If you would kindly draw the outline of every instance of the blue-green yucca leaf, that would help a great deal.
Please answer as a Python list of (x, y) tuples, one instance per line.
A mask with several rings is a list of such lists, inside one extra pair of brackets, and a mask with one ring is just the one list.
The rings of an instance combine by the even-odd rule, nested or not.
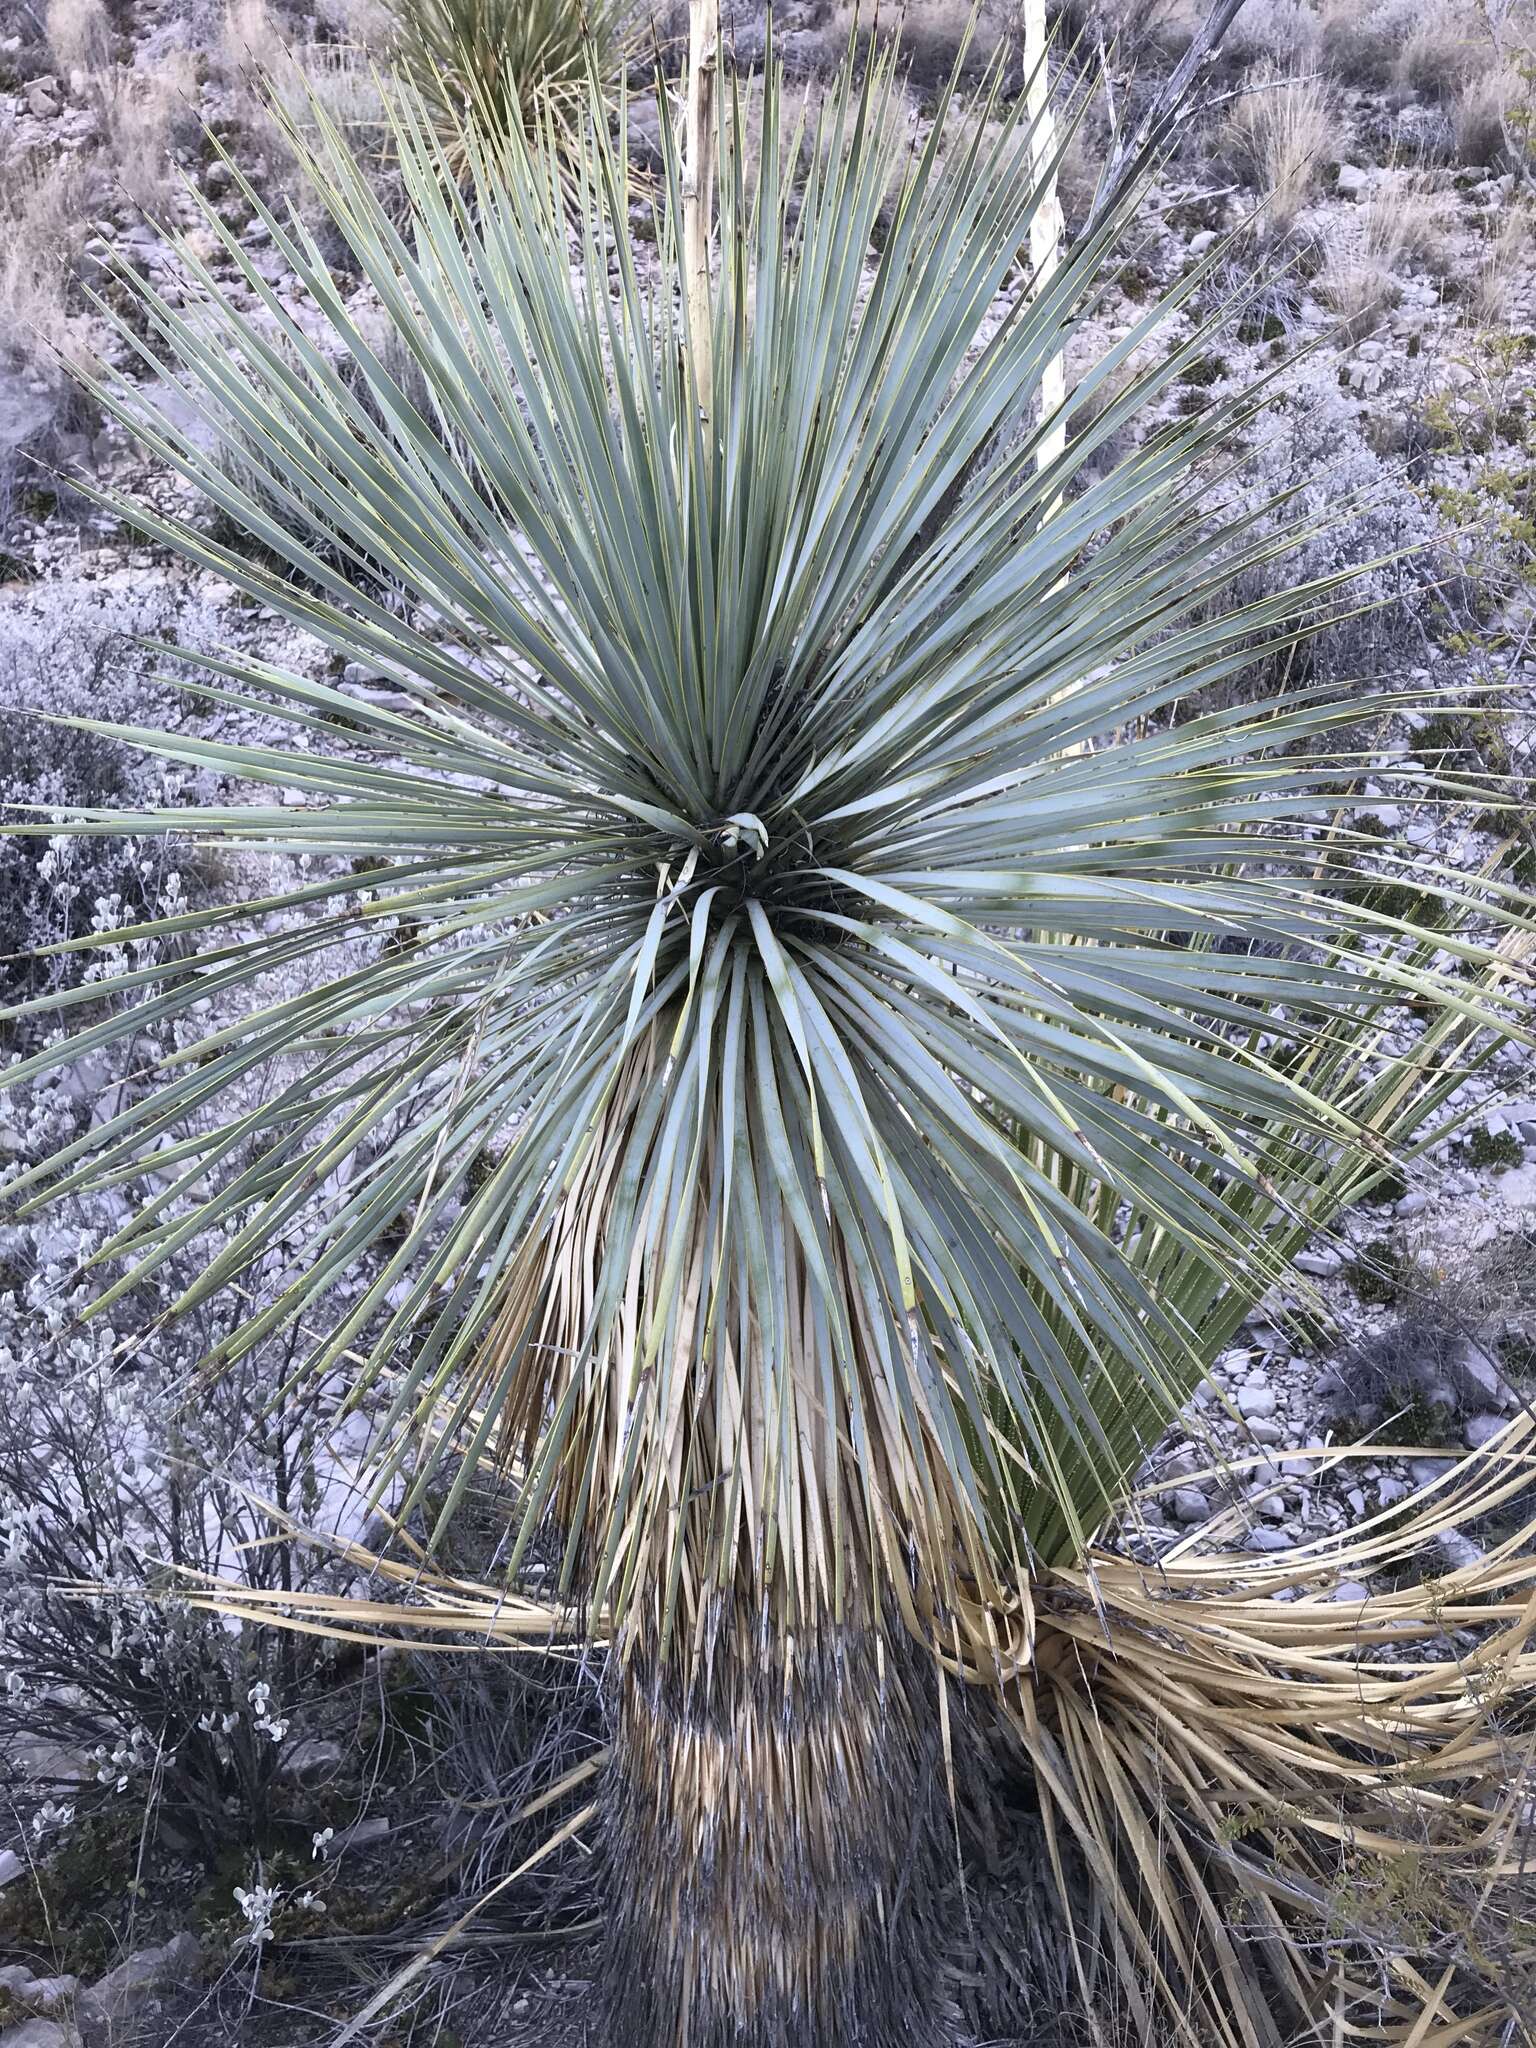
[[(1027, 117), (990, 99), (908, 151), (895, 134), (889, 61), (837, 82), (809, 146), (785, 134), (771, 65), (755, 166), (737, 104), (723, 134), (710, 383), (696, 390), (681, 285), (680, 167), (668, 146), (659, 194), (639, 194), (603, 119), (557, 173), (519, 138), (445, 148), (406, 89), (392, 115), (406, 209), (392, 218), (321, 111), (300, 151), (396, 336), (393, 356), (327, 271), (309, 232), (246, 192), (311, 305), (304, 321), (208, 216), (261, 310), (240, 312), (192, 251), (185, 310), (138, 282), (145, 360), (177, 365), (214, 445), (147, 417), (131, 379), (104, 372), (101, 400), (281, 564), (281, 576), (169, 515), (126, 507), (143, 527), (408, 695), (402, 712), (252, 658), (216, 659), (215, 701), (271, 722), (267, 743), (97, 728), (286, 799), (67, 821), (75, 831), (186, 832), (290, 856), (370, 856), (382, 872), (302, 874), (262, 900), (137, 928), (165, 957), (31, 1006), (89, 1021), (12, 1069), (13, 1082), (211, 1004), (150, 1091), (19, 1182), (29, 1200), (133, 1181), (152, 1140), (163, 1184), (97, 1256), (124, 1265), (98, 1312), (215, 1227), (223, 1241), (177, 1307), (248, 1285), (276, 1242), (301, 1246), (215, 1352), (215, 1366), (296, 1325), (313, 1374), (341, 1371), (378, 1419), (381, 1468), (443, 1524), (480, 1460), (517, 1467), (527, 1520), (563, 1519), (570, 1581), (623, 1617), (696, 1620), (718, 1596), (764, 1601), (789, 1623), (890, 1595), (941, 1612), (1083, 1542), (1229, 1322), (1348, 1188), (1365, 1184), (1493, 1031), (1518, 1029), (1516, 957), (1488, 951), (1532, 906), (1507, 885), (1442, 878), (1475, 929), (1423, 939), (1361, 897), (1359, 838), (1317, 823), (1363, 770), (1358, 706), (1322, 689), (1202, 715), (1199, 694), (1303, 633), (1340, 578), (1224, 609), (1227, 586), (1275, 556), (1261, 505), (1212, 529), (1206, 491), (1265, 398), (1252, 392), (1157, 426), (1103, 476), (1086, 469), (1118, 429), (1145, 420), (1210, 334), (1196, 322), (1088, 421), (1091, 405), (1195, 299), (1199, 269), (1107, 352), (1078, 389), (1082, 427), (1052, 459), (1036, 403), (1046, 363), (1071, 341), (1139, 194), (1130, 187), (1046, 282), (1020, 268), (1040, 190)], [(1430, 1066), (1379, 1055), (1379, 1024), (1405, 998), (1434, 1011)], [(261, 493), (219, 460), (236, 443)]]

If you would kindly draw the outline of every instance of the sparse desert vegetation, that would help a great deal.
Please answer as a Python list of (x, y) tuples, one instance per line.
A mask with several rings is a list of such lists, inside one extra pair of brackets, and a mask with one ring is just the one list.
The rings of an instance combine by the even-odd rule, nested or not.
[(1291, 226), (1313, 190), (1339, 136), (1339, 113), (1327, 82), (1309, 69), (1279, 67), (1267, 61), (1256, 67), (1229, 115), (1230, 145), (1239, 168), (1265, 206), (1266, 221), (1280, 232)]
[[(0, 2025), (1, 2048), (729, 2048), (1514, 2048), (1536, 2014), (1532, 1822), (1536, 1449), (1536, 5), (1526, 0), (913, 0), (900, 14), (798, 0), (711, 10), (392, 0), (19, 0), (0, 20)], [(1024, 92), (1045, 29), (1056, 108), (1031, 136)]]

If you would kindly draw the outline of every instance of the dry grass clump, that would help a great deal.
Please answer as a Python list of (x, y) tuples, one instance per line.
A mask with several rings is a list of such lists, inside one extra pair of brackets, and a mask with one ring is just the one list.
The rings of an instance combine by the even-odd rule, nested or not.
[(308, 217), (313, 210), (313, 196), (300, 175), (284, 130), (284, 123), (304, 134), (314, 133), (317, 107), (366, 156), (382, 129), (382, 104), (378, 80), (365, 45), (374, 41), (381, 50), (386, 32), (379, 14), (362, 0), (333, 6), (322, 18), (337, 40), (291, 44), (265, 0), (228, 0), (211, 62), (234, 101), (232, 120), (265, 160), (270, 174)]
[(1474, 283), (1471, 304), (1475, 316), (1485, 325), (1502, 326), (1507, 322), (1514, 285), (1526, 269), (1530, 260), (1533, 240), (1531, 215), (1525, 207), (1514, 205), (1505, 212), (1497, 233), (1488, 243)]
[(222, 19), (220, 35), (215, 50), (215, 63), (225, 83), (233, 84), (253, 72), (266, 74), (275, 71), (289, 54), (289, 45), (265, 0), (228, 0)]
[(1395, 10), (1363, 5), (1361, 0), (1324, 0), (1319, 39), (1320, 56), (1329, 74), (1345, 85), (1376, 90), (1384, 89), (1393, 78), (1408, 25)]
[(48, 0), (46, 23), (47, 43), (58, 65), (66, 72), (78, 69), (89, 74), (98, 72), (112, 63), (114, 50), (113, 25), (104, 0)]
[(1493, 55), (1486, 19), (1479, 7), (1464, 0), (1426, 0), (1416, 11), (1399, 53), (1395, 74), (1400, 84), (1426, 98), (1449, 100), (1491, 63)]
[(146, 217), (161, 219), (168, 214), (176, 187), (173, 148), (189, 143), (198, 131), (196, 61), (188, 50), (164, 51), (152, 72), (113, 67), (95, 74), (90, 90), (99, 110), (108, 175), (136, 209)]
[(117, 36), (106, 0), (49, 0), (46, 19), (47, 43), (55, 61), (94, 110), (98, 126), (96, 157), (105, 185), (112, 186), (145, 216), (162, 216), (169, 208), (174, 185), (171, 159), (173, 147), (191, 145), (199, 131), (197, 62), (190, 50), (173, 48), (160, 51), (152, 68), (139, 69), (118, 62)]
[(1528, 119), (1534, 92), (1531, 78), (1513, 63), (1503, 63), (1468, 78), (1457, 94), (1452, 118), (1457, 156), (1462, 163), (1500, 167), (1511, 166), (1527, 152), (1532, 138)]
[(1330, 238), (1327, 263), (1318, 283), (1319, 297), (1343, 320), (1347, 337), (1354, 342), (1369, 333), (1401, 295), (1400, 279), (1414, 269), (1437, 268), (1444, 254), (1444, 233), (1450, 201), (1434, 190), (1423, 173), (1404, 172), (1378, 187), (1353, 220), (1348, 220)]
[(366, 48), (382, 50), (389, 36), (390, 16), (387, 0), (321, 0), (314, 12), (328, 39)]
[(1295, 65), (1311, 57), (1318, 44), (1320, 25), (1310, 0), (1246, 0), (1223, 41), (1222, 54), (1231, 61), (1247, 66), (1263, 63)]
[(1267, 199), (1270, 224), (1282, 231), (1292, 223), (1313, 190), (1319, 167), (1337, 144), (1339, 114), (1327, 84), (1316, 75), (1266, 64), (1257, 67), (1247, 92), (1235, 103), (1227, 123), (1227, 145), (1240, 171)]
[(1531, 0), (1510, 0), (1491, 10), (1479, 0), (1435, 0), (1416, 9), (1392, 72), (1398, 86), (1447, 108), (1459, 161), (1471, 165), (1510, 166), (1528, 154), (1536, 128), (1536, 7)]
[(70, 305), (70, 276), (104, 194), (104, 180), (96, 164), (78, 157), (59, 157), (37, 166), (25, 163), (0, 173), (0, 361), (56, 388), (64, 383), (67, 371), (83, 362), (87, 349), (87, 321)]

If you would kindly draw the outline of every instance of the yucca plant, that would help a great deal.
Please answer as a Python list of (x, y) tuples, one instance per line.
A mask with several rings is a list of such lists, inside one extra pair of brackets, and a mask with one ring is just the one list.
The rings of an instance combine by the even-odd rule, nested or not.
[(588, 87), (593, 75), (612, 90), (628, 61), (635, 10), (631, 0), (389, 0), (391, 58), (416, 88), (437, 125), (455, 168), (463, 162), (459, 141), (470, 120), (488, 141), (518, 131), (540, 133), (564, 151), (589, 112)]
[[(1336, 578), (1222, 612), (1220, 593), (1284, 548), (1258, 510), (1211, 526), (1205, 494), (1264, 408), (1262, 390), (1164, 421), (1159, 403), (1209, 345), (1200, 265), (1086, 372), (1064, 418), (1035, 402), (1156, 166), (1158, 146), (1044, 283), (1028, 273), (1032, 221), (1052, 174), (1025, 108), (945, 100), (928, 141), (893, 166), (892, 62), (880, 56), (831, 88), (817, 147), (763, 146), (748, 180), (741, 101), (727, 88), (716, 169), (697, 101), (694, 156), (640, 196), (599, 102), (567, 167), (513, 136), (441, 138), (421, 97), (402, 88), (392, 115), (408, 214), (399, 227), (323, 115), (305, 162), (433, 400), (411, 403), (335, 287), (307, 230), (247, 194), (312, 305), (301, 322), (214, 215), (207, 222), (262, 310), (242, 313), (188, 248), (201, 298), (184, 312), (138, 282), (146, 359), (169, 356), (204, 402), (213, 448), (149, 415), (126, 377), (103, 371), (101, 401), (290, 569), (285, 576), (141, 506), (138, 524), (412, 699), (408, 714), (256, 658), (200, 659), (199, 686), (276, 729), (269, 743), (97, 728), (285, 799), (47, 821), (48, 832), (196, 834), (272, 856), (280, 877), (264, 897), (109, 935), (144, 961), (10, 1014), (84, 1025), (11, 1068), (11, 1083), (179, 1018), (186, 1039), (147, 1091), (19, 1182), (33, 1201), (137, 1180), (149, 1142), (162, 1183), (100, 1253), (99, 1315), (195, 1237), (221, 1236), (182, 1313), (290, 1243), (289, 1270), (206, 1362), (216, 1372), (283, 1325), (375, 1421), (379, 1487), (437, 1538), (487, 1467), (516, 1481), (512, 1580), (535, 1532), (559, 1532), (561, 1615), (612, 1646), (607, 2038), (618, 2045), (936, 2043), (952, 2037), (946, 1742), (956, 1680), (997, 1690), (1030, 1760), (1081, 2001), (1153, 2038), (1259, 2047), (1332, 2010), (1354, 2027), (1366, 1972), (1336, 1974), (1318, 1930), (1336, 1844), (1392, 1845), (1392, 1812), (1493, 1882), (1504, 1851), (1457, 1776), (1493, 1753), (1465, 1671), (1382, 1679), (1350, 1663), (1355, 1624), (1268, 1597), (1308, 1567), (1225, 1566), (1208, 1611), (1195, 1575), (1149, 1578), (1098, 1542), (1147, 1449), (1295, 1246), (1385, 1172), (1498, 1035), (1519, 1031), (1531, 902), (1494, 879), (1419, 868), (1455, 915), (1431, 936), (1379, 912), (1340, 814), (1394, 698), (1302, 689), (1281, 703), (1202, 711), (1200, 694), (1300, 635)], [(1508, 1569), (1455, 1595), (1503, 1630), (1501, 1684), (1531, 1682)], [(260, 499), (219, 462), (232, 423), (265, 451)], [(385, 609), (346, 564), (386, 563), (409, 603)], [(1404, 1003), (1430, 1015), (1417, 1054), (1384, 1043)], [(1094, 455), (1139, 422), (1137, 450), (1091, 482)], [(552, 1615), (502, 1599), (497, 1626), (520, 1632)], [(652, 208), (655, 261), (631, 244), (634, 204)], [(781, 120), (770, 60), (763, 133)]]

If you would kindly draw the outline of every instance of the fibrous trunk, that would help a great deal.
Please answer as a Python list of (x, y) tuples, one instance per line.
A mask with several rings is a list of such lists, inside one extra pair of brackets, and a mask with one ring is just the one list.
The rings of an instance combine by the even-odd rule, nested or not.
[(739, 1628), (686, 1674), (675, 1662), (632, 1652), (616, 1675), (614, 1758), (606, 1802), (607, 1922), (605, 1980), (606, 2048), (937, 2048), (953, 2039), (953, 2008), (945, 1969), (957, 1896), (953, 1825), (946, 1794), (934, 1671), (912, 1652), (853, 1629), (787, 1642)]

